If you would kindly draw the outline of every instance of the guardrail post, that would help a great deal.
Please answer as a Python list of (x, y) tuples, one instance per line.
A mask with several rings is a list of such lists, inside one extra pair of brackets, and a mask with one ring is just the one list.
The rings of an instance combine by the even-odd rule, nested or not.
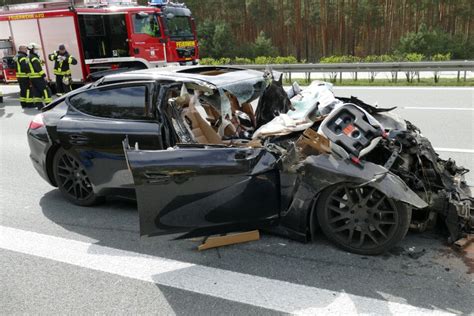
[(460, 71), (457, 71), (457, 82), (461, 81), (460, 80)]
[(467, 75), (467, 71), (464, 71), (464, 81), (466, 81)]
[(398, 71), (391, 71), (392, 82), (395, 82), (395, 84), (398, 80)]
[(340, 72), (339, 75), (339, 82), (342, 83), (342, 72)]

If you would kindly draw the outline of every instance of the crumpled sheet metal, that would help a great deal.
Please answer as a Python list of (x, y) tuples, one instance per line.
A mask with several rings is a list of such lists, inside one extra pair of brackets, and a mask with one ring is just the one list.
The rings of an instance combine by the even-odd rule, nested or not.
[(323, 155), (307, 157), (303, 162), (305, 173), (309, 177), (309, 181), (315, 184), (319, 187), (323, 184), (329, 185), (341, 182), (346, 181), (362, 184), (371, 182), (370, 184), (381, 191), (389, 197), (406, 203), (420, 209), (427, 207), (429, 205), (407, 186), (403, 180), (380, 165), (365, 161), (362, 169), (345, 159), (337, 159), (330, 155)]

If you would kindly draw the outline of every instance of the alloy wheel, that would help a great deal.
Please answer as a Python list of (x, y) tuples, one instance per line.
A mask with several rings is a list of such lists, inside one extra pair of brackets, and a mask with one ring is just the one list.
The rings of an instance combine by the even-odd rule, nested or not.
[(65, 192), (73, 198), (79, 200), (84, 200), (89, 198), (93, 193), (92, 185), (81, 163), (75, 158), (71, 155), (65, 152), (58, 159), (56, 172), (58, 177), (59, 182), (58, 185), (62, 186)]
[(368, 186), (362, 187), (346, 184), (342, 184), (334, 188), (330, 194), (325, 200), (324, 211), (325, 232), (330, 234), (339, 244), (358, 249), (372, 249), (377, 248), (390, 241), (393, 237), (397, 229), (399, 222), (399, 215), (396, 204), (384, 194), (373, 187)]

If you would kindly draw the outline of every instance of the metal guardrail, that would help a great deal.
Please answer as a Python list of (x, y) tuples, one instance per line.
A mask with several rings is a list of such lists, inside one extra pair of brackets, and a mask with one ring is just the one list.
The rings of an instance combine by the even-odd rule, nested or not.
[(465, 61), (416, 62), (396, 62), (362, 63), (335, 63), (327, 64), (323, 63), (311, 64), (280, 64), (258, 65), (254, 64), (244, 65), (238, 65), (240, 67), (257, 70), (263, 70), (270, 66), (274, 70), (288, 73), (297, 72), (303, 73), (314, 72), (322, 72), (326, 73), (331, 72), (388, 72), (421, 71), (474, 71), (474, 61), (467, 60)]

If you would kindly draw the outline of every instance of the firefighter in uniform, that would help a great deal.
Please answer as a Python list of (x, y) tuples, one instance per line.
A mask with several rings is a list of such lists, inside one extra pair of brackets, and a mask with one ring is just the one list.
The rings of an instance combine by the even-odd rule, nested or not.
[(54, 73), (56, 76), (56, 89), (58, 95), (72, 91), (71, 82), (71, 72), (70, 65), (77, 65), (77, 60), (67, 52), (65, 45), (61, 44), (58, 50), (48, 56), (50, 61), (54, 61)]
[(14, 58), (16, 65), (16, 75), (20, 88), (20, 102), (22, 108), (31, 107), (33, 106), (33, 100), (30, 87), (30, 78), (29, 80), (30, 65), (27, 53), (27, 45), (20, 45), (18, 50), (18, 54)]
[(36, 107), (40, 110), (43, 106), (48, 104), (52, 101), (51, 96), (51, 92), (49, 88), (45, 79), (45, 74), (43, 69), (42, 64), (37, 51), (39, 49), (39, 45), (34, 43), (29, 43), (28, 48), (29, 52), (30, 70), (29, 76), (32, 88), (33, 96), (33, 102)]

